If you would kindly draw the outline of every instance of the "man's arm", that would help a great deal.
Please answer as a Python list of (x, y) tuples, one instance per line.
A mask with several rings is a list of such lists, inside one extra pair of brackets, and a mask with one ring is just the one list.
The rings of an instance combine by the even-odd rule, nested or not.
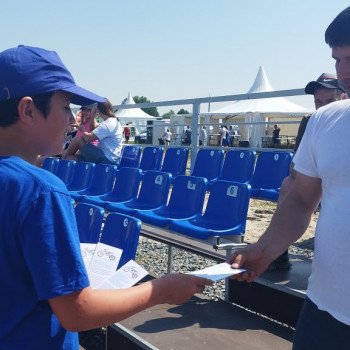
[(283, 252), (304, 233), (310, 221), (311, 216), (318, 204), (320, 200), (322, 192), (321, 187), (321, 179), (307, 176), (298, 172), (294, 183), (285, 198), (281, 203), (273, 216), (269, 226), (258, 242), (232, 255), (227, 261), (232, 264), (233, 268), (244, 268), (248, 271), (234, 277), (241, 281), (252, 281), (267, 269), (270, 263)]
[(154, 305), (162, 303), (179, 304), (184, 302), (190, 298), (194, 293), (201, 293), (206, 285), (211, 285), (212, 281), (191, 275), (171, 274), (141, 284), (131, 288), (116, 290), (94, 290), (89, 287), (77, 292), (54, 298), (49, 300), (49, 304), (62, 326), (69, 331), (81, 331), (101, 327), (117, 322)]

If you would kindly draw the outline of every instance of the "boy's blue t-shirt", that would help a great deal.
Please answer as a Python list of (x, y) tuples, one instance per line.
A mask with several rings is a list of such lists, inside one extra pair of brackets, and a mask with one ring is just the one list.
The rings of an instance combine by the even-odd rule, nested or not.
[(57, 177), (49, 172), (31, 165), (18, 157), (0, 157), (0, 265), (2, 270), (0, 280), (0, 349), (78, 349), (78, 335), (64, 330), (53, 313), (47, 299), (75, 292), (90, 285), (81, 255), (75, 217), (70, 197), (63, 182)]

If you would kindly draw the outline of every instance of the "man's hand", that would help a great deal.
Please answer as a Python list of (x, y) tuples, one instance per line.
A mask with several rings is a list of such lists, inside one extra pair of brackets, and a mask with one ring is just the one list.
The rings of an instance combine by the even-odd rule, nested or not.
[(244, 281), (251, 282), (264, 272), (273, 260), (273, 258), (268, 258), (264, 253), (262, 249), (259, 244), (252, 244), (246, 248), (238, 251), (231, 256), (227, 261), (234, 269), (243, 268), (247, 270), (237, 275), (233, 275), (230, 279), (236, 279), (241, 282)]

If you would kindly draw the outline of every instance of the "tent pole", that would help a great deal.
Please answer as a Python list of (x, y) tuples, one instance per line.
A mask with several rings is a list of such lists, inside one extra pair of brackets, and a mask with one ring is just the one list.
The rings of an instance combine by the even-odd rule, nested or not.
[(193, 105), (192, 116), (192, 127), (191, 125), (192, 130), (191, 149), (191, 173), (192, 173), (198, 149), (198, 128), (199, 122), (200, 104), (198, 101), (194, 101)]

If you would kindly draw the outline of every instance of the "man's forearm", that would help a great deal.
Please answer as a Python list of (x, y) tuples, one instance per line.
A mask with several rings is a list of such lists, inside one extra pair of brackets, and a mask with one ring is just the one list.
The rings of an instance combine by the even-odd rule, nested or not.
[(292, 244), (301, 237), (307, 228), (310, 221), (312, 212), (308, 211), (299, 205), (291, 205), (287, 199), (287, 201), (283, 201), (275, 213), (269, 226), (262, 237), (259, 239), (258, 244), (261, 245), (265, 255), (269, 256), (272, 260), (276, 258)]

